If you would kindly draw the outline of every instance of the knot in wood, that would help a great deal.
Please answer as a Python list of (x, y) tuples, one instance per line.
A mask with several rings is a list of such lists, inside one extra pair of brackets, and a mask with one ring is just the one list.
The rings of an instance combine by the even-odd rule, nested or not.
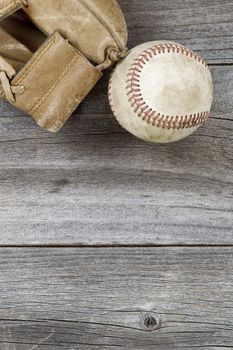
[(148, 331), (154, 331), (159, 329), (160, 327), (161, 329), (161, 322), (160, 318), (156, 315), (152, 314), (148, 314), (144, 316), (144, 320), (143, 322), (144, 328)]

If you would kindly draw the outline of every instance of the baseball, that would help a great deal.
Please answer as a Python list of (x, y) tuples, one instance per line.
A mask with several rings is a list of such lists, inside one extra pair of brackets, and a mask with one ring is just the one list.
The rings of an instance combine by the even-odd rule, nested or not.
[(109, 87), (109, 100), (113, 113), (121, 126), (133, 134), (137, 137), (149, 142), (166, 143), (180, 140), (188, 136), (198, 129), (208, 118), (213, 100), (213, 85), (210, 71), (204, 60), (190, 49), (178, 43), (167, 41), (156, 41), (143, 44), (131, 50), (126, 58), (118, 64), (110, 80)]

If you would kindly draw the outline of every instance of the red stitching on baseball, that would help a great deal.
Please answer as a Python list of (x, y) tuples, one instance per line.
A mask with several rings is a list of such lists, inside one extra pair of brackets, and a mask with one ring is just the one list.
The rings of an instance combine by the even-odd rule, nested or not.
[[(164, 53), (179, 53), (188, 57), (192, 58), (205, 66), (205, 68), (209, 70), (209, 68), (204, 60), (198, 54), (193, 52), (191, 49), (175, 44), (162, 44), (150, 48), (146, 50), (141, 54), (140, 54), (136, 60), (131, 66), (127, 75), (126, 88), (129, 101), (131, 106), (140, 118), (153, 126), (177, 130), (198, 126), (204, 123), (209, 117), (211, 111), (205, 111), (194, 115), (176, 116), (166, 116), (152, 110), (145, 102), (142, 97), (140, 85), (140, 75), (144, 66), (155, 56)], [(116, 118), (118, 119), (114, 110), (110, 88), (109, 91), (109, 99), (111, 107)], [(111, 80), (109, 85), (111, 87)]]

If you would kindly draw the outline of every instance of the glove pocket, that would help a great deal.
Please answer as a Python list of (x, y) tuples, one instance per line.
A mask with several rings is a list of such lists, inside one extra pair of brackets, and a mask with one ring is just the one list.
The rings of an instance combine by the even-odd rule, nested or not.
[(16, 87), (18, 86), (23, 87), (23, 93), (15, 94), (15, 100), (14, 105), (25, 112), (31, 115), (35, 120), (37, 124), (51, 132), (57, 132), (63, 126), (70, 116), (102, 76), (102, 72), (96, 68), (78, 51), (67, 42), (60, 34), (56, 32), (43, 44), (19, 73), (15, 76), (11, 82), (11, 86)]

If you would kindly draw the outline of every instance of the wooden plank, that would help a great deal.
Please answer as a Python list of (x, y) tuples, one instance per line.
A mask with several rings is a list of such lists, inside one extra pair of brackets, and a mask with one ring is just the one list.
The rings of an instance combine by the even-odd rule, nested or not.
[(0, 233), (0, 245), (63, 244), (85, 245), (130, 244), (232, 244), (233, 207), (232, 190), (232, 127), (233, 113), (232, 108), (233, 66), (217, 66), (223, 63), (232, 63), (232, 1), (200, 0), (177, 0), (173, 2), (166, 0), (147, 0), (146, 2), (121, 0), (120, 4), (125, 14), (129, 28), (129, 48), (147, 40), (164, 39), (180, 41), (198, 51), (213, 65), (216, 99), (211, 120), (193, 136), (179, 143), (168, 145), (151, 145), (138, 140), (124, 131), (118, 126), (109, 109), (107, 98), (107, 74), (78, 110), (66, 127), (58, 135), (51, 135), (39, 129), (32, 120), (4, 102), (0, 102)]
[[(232, 294), (233, 282), (233, 253), (231, 248), (156, 248), (134, 249), (37, 249), (1, 249), (0, 282), (0, 306), (1, 310), (0, 333), (1, 349), (14, 350), (32, 350), (39, 348), (48, 350), (59, 349), (63, 350), (130, 349), (163, 350), (204, 348), (209, 349), (233, 348), (233, 298)], [(149, 333), (143, 322), (148, 314), (159, 317), (161, 321), (161, 329)]]
[[(233, 244), (233, 197), (232, 190), (233, 172), (232, 152), (233, 118), (232, 113), (233, 67), (214, 67), (216, 98), (212, 119), (193, 136), (176, 144), (162, 145), (148, 144), (138, 140), (121, 129), (110, 114), (106, 97), (104, 107), (97, 97), (106, 92), (106, 80), (102, 82), (83, 105), (79, 117), (75, 116), (59, 134), (52, 135), (39, 129), (31, 119), (16, 112), (5, 103), (1, 103), (0, 136), (0, 199), (0, 245), (27, 244), (152, 244)], [(95, 104), (100, 111), (92, 115)]]
[(233, 33), (233, 24), (232, 20), (233, 4), (231, 0), (225, 0), (221, 1), (213, 0), (178, 0), (174, 1), (166, 0), (148, 0), (143, 2), (139, 0), (127, 1), (129, 0), (120, 0), (119, 2), (126, 16), (127, 23), (129, 28), (129, 48), (147, 41), (160, 40), (173, 40), (189, 46), (202, 53), (207, 60), (212, 63), (233, 63)]

